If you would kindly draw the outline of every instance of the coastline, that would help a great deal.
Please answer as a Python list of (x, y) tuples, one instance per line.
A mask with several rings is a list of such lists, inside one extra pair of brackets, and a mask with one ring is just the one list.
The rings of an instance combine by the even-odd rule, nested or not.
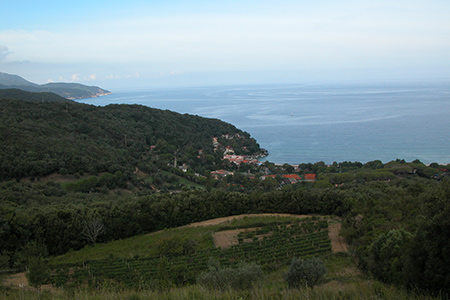
[(102, 106), (110, 104), (138, 104), (160, 109), (219, 119), (231, 124), (249, 133), (263, 148), (268, 150), (268, 155), (257, 160), (285, 164), (314, 163), (322, 161), (329, 165), (334, 162), (357, 161), (363, 163), (376, 160), (386, 163), (400, 158), (410, 162), (419, 159), (424, 164), (450, 162), (450, 132), (441, 129), (450, 127), (450, 119), (446, 117), (446, 112), (450, 110), (449, 96), (450, 86), (436, 85), (381, 84), (377, 85), (325, 85), (305, 86), (297, 85), (208, 87), (120, 91), (104, 97), (85, 99), (79, 102)]

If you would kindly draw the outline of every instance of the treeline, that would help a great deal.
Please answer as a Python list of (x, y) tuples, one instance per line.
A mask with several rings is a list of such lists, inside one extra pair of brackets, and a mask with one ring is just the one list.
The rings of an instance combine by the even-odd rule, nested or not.
[[(260, 150), (259, 146), (254, 139), (234, 126), (216, 119), (210, 119), (137, 105), (111, 105), (100, 107), (73, 102), (63, 103), (49, 102), (44, 100), (27, 102), (16, 100), (0, 100), (0, 141), (0, 181), (28, 177), (39, 178), (55, 173), (62, 174), (97, 174), (103, 172), (134, 171), (138, 163), (156, 160), (173, 163), (175, 156), (179, 163), (191, 163), (195, 166), (197, 161), (211, 165), (220, 162), (221, 151), (214, 152), (212, 138), (226, 134), (238, 134), (242, 137), (239, 141), (239, 150), (252, 154)], [(47, 97), (47, 94), (38, 94), (38, 98)]]

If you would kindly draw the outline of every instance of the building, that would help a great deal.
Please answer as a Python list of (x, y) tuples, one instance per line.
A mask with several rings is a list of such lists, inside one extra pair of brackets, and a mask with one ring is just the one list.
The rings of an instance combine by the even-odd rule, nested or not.
[(304, 180), (310, 182), (314, 182), (316, 178), (316, 174), (312, 173), (310, 174), (305, 174), (304, 176)]
[(211, 173), (211, 177), (215, 179), (217, 179), (225, 177), (229, 175), (234, 175), (234, 173), (226, 170), (221, 169), (221, 170), (212, 171)]

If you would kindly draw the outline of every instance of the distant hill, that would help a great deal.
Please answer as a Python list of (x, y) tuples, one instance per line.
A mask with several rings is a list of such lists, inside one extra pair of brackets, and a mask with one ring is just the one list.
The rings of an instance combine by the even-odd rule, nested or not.
[(44, 102), (42, 101), (53, 102), (73, 102), (73, 101), (50, 92), (42, 92), (38, 93), (30, 92), (19, 89), (0, 89), (0, 99), (11, 99), (27, 101), (39, 101)]
[(0, 72), (0, 89), (19, 89), (24, 90), (30, 92), (51, 92), (68, 99), (72, 99), (89, 98), (110, 94), (111, 92), (100, 88), (96, 86), (88, 86), (76, 83), (49, 83), (40, 85), (30, 82), (19, 76)]
[(226, 135), (239, 135), (239, 141), (235, 149), (249, 154), (255, 154), (260, 150), (259, 146), (249, 134), (238, 129), (232, 125), (216, 119), (210, 119), (137, 105), (109, 105), (105, 107), (98, 107), (70, 101), (65, 103), (45, 101), (49, 98), (53, 98), (54, 94), (42, 93), (29, 96), (44, 101), (28, 101), (0, 99), (0, 158), (0, 180), (17, 179), (30, 176), (40, 177), (55, 173), (64, 174), (87, 173), (94, 174), (102, 172), (134, 171), (138, 164), (153, 166), (150, 160), (155, 159), (164, 166), (168, 163), (173, 164), (175, 154), (179, 163), (188, 163), (192, 166), (211, 168), (201, 163), (204, 159), (210, 165), (220, 161), (223, 150), (215, 151), (212, 138)]

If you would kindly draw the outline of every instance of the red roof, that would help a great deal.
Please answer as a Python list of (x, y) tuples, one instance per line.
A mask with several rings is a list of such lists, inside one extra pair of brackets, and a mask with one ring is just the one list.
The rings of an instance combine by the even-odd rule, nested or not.
[(300, 176), (296, 174), (287, 174), (282, 176), (285, 178), (290, 178), (298, 180), (301, 180)]
[(311, 181), (315, 180), (316, 176), (316, 174), (305, 174), (304, 176), (306, 181), (307, 180), (311, 180)]

